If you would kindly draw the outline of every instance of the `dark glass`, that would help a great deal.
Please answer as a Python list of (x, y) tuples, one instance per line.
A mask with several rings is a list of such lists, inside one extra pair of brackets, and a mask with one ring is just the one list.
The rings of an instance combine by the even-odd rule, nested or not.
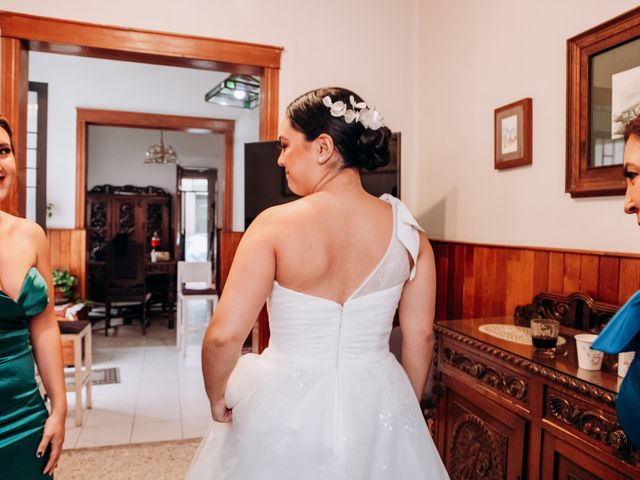
[(545, 356), (554, 356), (560, 325), (558, 320), (552, 319), (532, 319), (530, 325), (530, 332), (533, 345), (537, 354)]
[(543, 336), (535, 337), (537, 336), (532, 336), (532, 341), (534, 348), (547, 349), (555, 348), (557, 343), (557, 337)]

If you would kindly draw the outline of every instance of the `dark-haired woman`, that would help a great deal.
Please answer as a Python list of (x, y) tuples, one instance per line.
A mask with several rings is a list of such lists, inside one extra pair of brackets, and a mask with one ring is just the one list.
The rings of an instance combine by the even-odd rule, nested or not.
[[(53, 304), (48, 302), (48, 292), (53, 291), (47, 238), (41, 228), (33, 223), (0, 210), (0, 478), (4, 480), (36, 480), (52, 476), (62, 449), (66, 412), (66, 396), (59, 329), (53, 311)], [(0, 117), (0, 203), (6, 199), (16, 176), (16, 168), (11, 138), (11, 130), (6, 120)], [(39, 373), (51, 402), (51, 413), (47, 411), (34, 377), (34, 354)]]
[[(382, 124), (381, 114), (353, 92), (340, 88), (324, 88), (304, 94), (289, 105), (280, 129), (281, 152), (278, 163), (285, 171), (289, 187), (303, 199), (263, 211), (245, 233), (203, 344), (203, 372), (214, 421), (187, 475), (191, 479), (304, 479), (351, 480), (448, 478), (422, 417), (419, 404), (432, 357), (435, 279), (433, 253), (423, 232), (405, 205), (389, 194), (377, 199), (364, 191), (358, 174), (361, 168), (374, 169), (388, 164), (390, 130)], [(260, 355), (240, 355), (242, 343), (250, 331), (266, 298), (269, 306), (270, 346)], [(388, 343), (394, 315), (398, 307), (403, 338), (402, 366), (394, 359)]]

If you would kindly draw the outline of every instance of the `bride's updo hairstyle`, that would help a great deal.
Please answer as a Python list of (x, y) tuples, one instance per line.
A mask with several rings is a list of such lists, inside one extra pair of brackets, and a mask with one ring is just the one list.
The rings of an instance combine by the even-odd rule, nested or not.
[(363, 99), (355, 93), (343, 88), (331, 87), (313, 90), (300, 96), (289, 104), (286, 110), (286, 114), (293, 128), (304, 134), (307, 141), (313, 141), (324, 133), (332, 137), (335, 147), (339, 152), (343, 160), (343, 168), (364, 168), (368, 170), (374, 170), (388, 164), (390, 160), (389, 142), (391, 135), (390, 129), (382, 125), (379, 113), (364, 103)]

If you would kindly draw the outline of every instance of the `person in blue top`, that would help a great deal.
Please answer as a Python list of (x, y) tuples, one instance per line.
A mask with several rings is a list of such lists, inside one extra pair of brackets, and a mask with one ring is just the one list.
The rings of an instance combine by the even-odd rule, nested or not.
[[(43, 230), (37, 224), (2, 211), (2, 206), (10, 194), (12, 185), (17, 179), (10, 125), (0, 116), (0, 479), (5, 480), (34, 480), (52, 477), (63, 446), (66, 413), (67, 409), (60, 333), (48, 292), (53, 292), (48, 240)], [(51, 412), (47, 410), (34, 377), (34, 357), (45, 388), (51, 403)]]
[[(623, 306), (610, 321), (593, 344), (591, 348), (614, 354), (622, 352), (636, 351), (635, 358), (631, 365), (621, 386), (616, 402), (616, 407), (619, 423), (635, 447), (640, 448), (640, 291), (637, 291)], [(624, 136), (626, 143), (624, 157), (624, 173), (627, 183), (624, 209), (627, 214), (635, 214), (640, 225), (640, 115), (626, 126)]]

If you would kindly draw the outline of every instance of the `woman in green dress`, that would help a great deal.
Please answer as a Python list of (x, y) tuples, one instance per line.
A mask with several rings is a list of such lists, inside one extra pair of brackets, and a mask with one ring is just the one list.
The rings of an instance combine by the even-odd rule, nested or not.
[[(52, 304), (48, 300), (48, 292), (53, 292), (48, 242), (44, 231), (36, 224), (3, 211), (3, 205), (10, 193), (12, 183), (16, 181), (16, 168), (10, 126), (4, 118), (0, 117), (0, 480), (34, 480), (52, 477), (62, 449), (67, 408), (60, 335)], [(34, 377), (34, 357), (41, 377), (51, 403), (51, 412), (47, 411)]]

